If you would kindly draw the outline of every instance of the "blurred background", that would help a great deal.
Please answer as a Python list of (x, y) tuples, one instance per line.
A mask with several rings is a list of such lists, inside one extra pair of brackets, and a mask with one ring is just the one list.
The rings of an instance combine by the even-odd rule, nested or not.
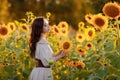
[(100, 13), (102, 12), (102, 8), (105, 3), (112, 1), (112, 2), (117, 1), (115, 2), (120, 2), (120, 0), (0, 0), (0, 24), (5, 23), (12, 22), (10, 21), (18, 20), (18, 21), (23, 18), (26, 18), (26, 12), (31, 11), (36, 16), (45, 16), (47, 12), (50, 12), (52, 14), (50, 18), (50, 23), (53, 24), (58, 24), (58, 22), (63, 21), (67, 21), (69, 25), (70, 24), (74, 29), (77, 29), (77, 26), (78, 22), (83, 21), (85, 21), (84, 17), (85, 15), (90, 13), (95, 14)]

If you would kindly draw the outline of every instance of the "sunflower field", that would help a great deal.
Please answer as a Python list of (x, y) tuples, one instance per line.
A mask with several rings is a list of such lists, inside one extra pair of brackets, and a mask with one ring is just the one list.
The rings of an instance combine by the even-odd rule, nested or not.
[[(118, 3), (114, 2), (115, 3), (109, 2), (104, 5), (102, 11), (104, 13), (92, 14), (86, 14), (85, 17), (86, 22), (80, 21), (78, 24), (78, 29), (74, 34), (70, 32), (70, 25), (65, 21), (60, 21), (58, 24), (50, 25), (51, 31), (47, 34), (47, 38), (55, 54), (61, 49), (62, 49), (67, 52), (66, 56), (62, 59), (61, 59), (54, 64), (53, 63), (52, 69), (54, 80), (120, 80), (120, 28), (120, 19), (119, 21), (120, 15), (120, 6)], [(27, 18), (21, 19), (21, 22), (17, 21), (10, 22), (7, 24), (0, 24), (0, 80), (28, 80), (31, 71), (35, 65), (35, 61), (30, 57), (29, 53), (29, 45), (30, 33), (31, 29), (30, 26), (35, 17), (35, 15), (31, 12), (26, 12)], [(48, 12), (49, 13), (46, 14), (48, 21), (51, 14)]]

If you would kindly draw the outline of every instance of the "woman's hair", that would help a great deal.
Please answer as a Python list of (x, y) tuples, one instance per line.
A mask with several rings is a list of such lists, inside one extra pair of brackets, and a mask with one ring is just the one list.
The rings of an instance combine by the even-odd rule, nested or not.
[(42, 31), (43, 32), (44, 18), (39, 17), (37, 18), (33, 21), (33, 22), (31, 26), (31, 30), (30, 41), (30, 45), (29, 43), (30, 49), (30, 55), (33, 59), (35, 56), (36, 44), (39, 40), (41, 36)]

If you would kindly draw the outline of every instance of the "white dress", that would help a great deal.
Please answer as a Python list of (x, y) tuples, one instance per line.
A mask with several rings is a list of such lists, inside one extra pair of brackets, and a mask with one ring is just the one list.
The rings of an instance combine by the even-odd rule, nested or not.
[[(45, 38), (46, 37), (42, 37), (40, 41), (38, 42), (36, 47), (35, 58), (40, 59), (44, 66), (49, 66), (49, 62), (47, 61), (51, 60), (55, 61), (53, 57), (53, 52), (48, 42)], [(53, 76), (52, 73), (51, 68), (38, 67), (34, 67), (30, 75), (29, 80), (53, 80)]]

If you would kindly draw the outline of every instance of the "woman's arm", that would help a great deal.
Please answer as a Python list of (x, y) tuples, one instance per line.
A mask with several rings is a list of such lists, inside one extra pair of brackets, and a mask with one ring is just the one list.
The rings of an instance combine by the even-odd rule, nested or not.
[(56, 61), (64, 57), (66, 54), (63, 50), (60, 50), (57, 54), (53, 56), (54, 60)]

